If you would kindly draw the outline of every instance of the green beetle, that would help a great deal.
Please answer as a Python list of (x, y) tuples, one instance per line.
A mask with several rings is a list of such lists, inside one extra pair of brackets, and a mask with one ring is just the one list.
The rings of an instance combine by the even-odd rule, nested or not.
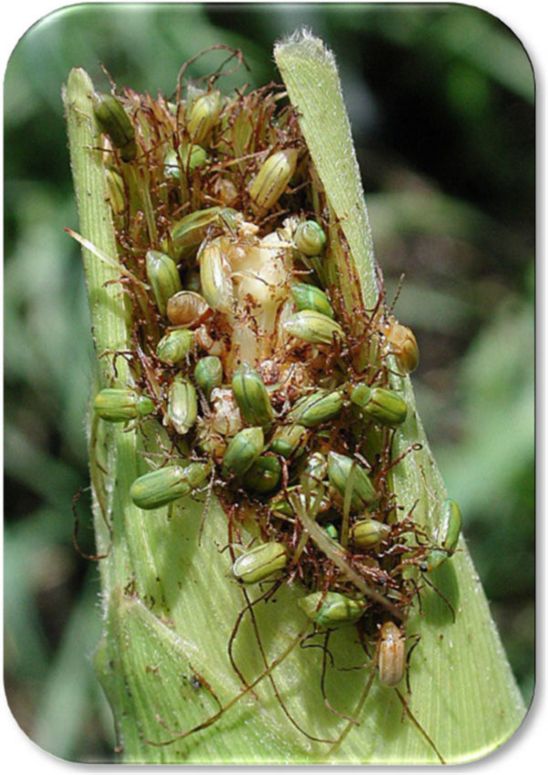
[(330, 592), (324, 593), (319, 591), (310, 594), (298, 601), (299, 606), (310, 620), (321, 627), (332, 629), (343, 625), (356, 623), (362, 616), (367, 606), (364, 600), (357, 600), (336, 592)]
[(166, 312), (167, 304), (170, 297), (182, 290), (180, 277), (175, 262), (167, 255), (159, 251), (149, 250), (146, 255), (146, 269), (147, 277), (152, 289), (157, 307), (163, 316)]
[(326, 244), (327, 238), (325, 233), (321, 226), (316, 221), (308, 220), (299, 224), (295, 231), (294, 239), (297, 249), (301, 252), (310, 257), (317, 256), (322, 252)]
[(211, 465), (200, 463), (191, 463), (185, 466), (179, 465), (167, 466), (148, 473), (135, 480), (130, 489), (130, 496), (135, 504), (141, 509), (149, 510), (161, 507), (190, 494), (205, 482), (211, 470)]
[(156, 354), (159, 360), (169, 365), (173, 365), (180, 362), (191, 352), (194, 342), (194, 333), (186, 329), (176, 329), (166, 334), (159, 342), (156, 349)]
[(95, 118), (100, 130), (109, 137), (113, 145), (120, 150), (121, 159), (125, 162), (129, 162), (135, 160), (137, 153), (137, 147), (135, 139), (135, 131), (130, 119), (119, 99), (110, 94), (95, 94), (93, 101), (93, 110)]
[(288, 419), (306, 427), (311, 428), (333, 419), (339, 415), (343, 407), (343, 395), (341, 391), (334, 391), (320, 390), (299, 400), (291, 410), (288, 415)]
[(243, 363), (233, 376), (232, 383), (232, 390), (243, 419), (248, 425), (269, 427), (274, 419), (274, 413), (268, 392), (260, 376), (255, 369)]
[(265, 580), (285, 569), (288, 561), (287, 550), (284, 545), (278, 542), (269, 542), (257, 546), (239, 556), (234, 563), (232, 567), (233, 576), (244, 584), (254, 584)]
[(96, 396), (94, 400), (94, 410), (101, 419), (111, 422), (123, 422), (132, 419), (145, 416), (154, 412), (155, 407), (152, 399), (147, 396), (138, 394), (135, 390), (128, 389), (107, 388), (100, 391)]
[(223, 377), (223, 367), (220, 358), (216, 356), (207, 356), (197, 361), (194, 371), (194, 377), (197, 385), (203, 392), (206, 398), (209, 398), (213, 389), (221, 385)]
[(344, 333), (342, 327), (335, 321), (326, 315), (315, 310), (305, 309), (290, 316), (283, 325), (285, 330), (291, 335), (308, 343), (313, 344), (323, 344), (328, 345), (334, 343), (335, 338), (344, 339)]
[(356, 511), (363, 509), (377, 500), (377, 494), (366, 470), (350, 457), (330, 451), (328, 458), (328, 475), (330, 484), (344, 499), (349, 479), (352, 472), (352, 485), (351, 508)]
[(296, 283), (291, 286), (291, 293), (296, 307), (298, 311), (307, 310), (314, 310), (327, 316), (332, 319), (334, 315), (333, 309), (325, 292), (315, 286), (304, 283)]
[(235, 435), (231, 440), (226, 450), (223, 458), (222, 469), (223, 476), (235, 475), (240, 476), (247, 472), (255, 460), (264, 451), (264, 435), (262, 427), (253, 427), (244, 429)]
[(407, 416), (407, 405), (404, 399), (399, 396), (396, 392), (385, 388), (377, 387), (370, 387), (364, 384), (361, 384), (354, 387), (351, 393), (350, 398), (351, 402), (357, 406), (369, 417), (381, 424), (393, 427), (402, 424), (405, 420)]

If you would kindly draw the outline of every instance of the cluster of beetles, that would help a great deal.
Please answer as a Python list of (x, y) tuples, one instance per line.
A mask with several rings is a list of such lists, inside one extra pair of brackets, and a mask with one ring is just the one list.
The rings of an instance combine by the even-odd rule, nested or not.
[(283, 582), (302, 590), (298, 605), (318, 631), (353, 624), (375, 644), (380, 682), (397, 687), (405, 674), (405, 620), (422, 579), (454, 555), (460, 534), (462, 515), (452, 499), (441, 505), (435, 534), (429, 536), (410, 514), (402, 514), (392, 487), (393, 442), (411, 412), (401, 392), (394, 390), (392, 376), (406, 374), (418, 367), (419, 351), (413, 331), (396, 321), (385, 305), (379, 274), (378, 304), (366, 310), (341, 224), (332, 211), (301, 134), (297, 114), (276, 85), (223, 97), (212, 77), (201, 90), (188, 87), (185, 99), (154, 99), (131, 92), (94, 95), (94, 112), (121, 261), (132, 307), (131, 386), (102, 389), (95, 398), (94, 411), (104, 422), (161, 422), (171, 442), (170, 453), (131, 485), (130, 496), (140, 510), (156, 510), (211, 488), (226, 512), (232, 575), (242, 585), (265, 590), (264, 599)]

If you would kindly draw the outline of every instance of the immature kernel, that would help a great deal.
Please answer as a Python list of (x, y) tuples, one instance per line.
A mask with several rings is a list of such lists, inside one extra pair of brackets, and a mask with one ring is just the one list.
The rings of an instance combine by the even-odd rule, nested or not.
[(245, 584), (253, 584), (263, 581), (280, 572), (286, 567), (288, 559), (286, 547), (282, 544), (277, 542), (269, 542), (255, 547), (238, 557), (234, 563), (232, 568), (232, 572), (235, 578)]
[(221, 208), (217, 206), (186, 214), (182, 219), (175, 222), (171, 230), (171, 239), (174, 253), (177, 258), (183, 258), (191, 256), (198, 248), (202, 242), (205, 236), (207, 228), (217, 221)]

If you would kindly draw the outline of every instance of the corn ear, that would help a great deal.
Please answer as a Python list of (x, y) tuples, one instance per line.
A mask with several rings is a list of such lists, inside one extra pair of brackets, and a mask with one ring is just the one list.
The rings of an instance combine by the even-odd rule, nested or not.
[[(154, 510), (146, 520), (128, 496), (131, 483), (144, 473), (146, 454), (161, 455), (163, 446), (151, 449), (136, 432), (101, 424), (94, 429), (90, 448), (98, 548), (109, 555), (100, 565), (105, 630), (94, 662), (117, 719), (124, 761), (142, 763), (267, 761), (271, 762), (406, 763), (432, 763), (432, 749), (418, 736), (412, 724), (401, 723), (401, 706), (395, 694), (373, 684), (359, 721), (331, 754), (322, 745), (288, 733), (287, 721), (266, 681), (256, 688), (260, 710), (248, 725), (246, 700), (236, 704), (214, 726), (197, 735), (164, 745), (166, 726), (178, 731), (200, 723), (241, 690), (225, 652), (234, 618), (226, 615), (242, 606), (237, 585), (226, 582), (230, 567), (217, 548), (226, 520), (214, 502), (208, 511), (200, 544), (200, 507), (188, 499)], [(420, 647), (414, 655), (412, 708), (451, 762), (488, 752), (508, 738), (523, 717), (524, 710), (463, 542), (461, 552), (436, 571), (435, 583), (458, 605), (458, 624), (450, 626), (444, 604), (427, 595)], [(339, 223), (329, 236), (326, 277), (338, 260), (344, 299), (354, 298), (337, 246), (340, 228), (354, 261), (365, 306), (372, 309), (377, 293), (372, 245), (345, 111), (333, 58), (316, 38), (305, 35), (276, 46), (275, 54), (326, 196), (329, 210)], [(72, 71), (65, 95), (74, 174), (83, 234), (106, 255), (116, 258), (114, 231), (106, 200), (105, 177), (90, 109), (93, 86), (84, 72)], [(284, 661), (276, 667), (276, 685), (281, 695), (294, 697), (296, 674), (303, 681), (303, 696), (294, 700), (298, 713), (314, 707), (312, 722), (317, 735), (333, 734), (334, 720), (318, 690), (322, 662), (288, 649), (303, 622), (294, 613), (295, 591), (283, 586), (277, 594), (277, 603), (260, 622), (261, 636)], [(412, 415), (395, 446), (395, 455), (402, 454), (410, 443), (422, 443), (422, 452), (402, 460), (393, 472), (396, 489), (408, 509), (416, 500), (418, 516), (431, 527), (445, 493), (415, 411), (410, 384), (395, 378), (393, 388), (401, 390)], [(130, 341), (124, 294), (116, 282), (122, 274), (87, 250), (84, 254), (97, 354), (127, 349)], [(129, 375), (122, 359), (102, 358), (98, 364), (100, 386), (127, 386)], [(345, 707), (349, 697), (356, 698), (356, 674), (340, 672), (329, 698), (335, 707)], [(443, 697), (453, 710), (473, 695), (475, 711), (459, 716), (458, 736), (450, 728), (451, 713), (439, 714), (432, 696)], [(364, 660), (350, 628), (342, 628), (336, 635), (350, 665)], [(237, 652), (251, 674), (263, 668), (251, 640), (243, 638)], [(117, 538), (109, 553), (105, 512)], [(451, 629), (451, 638), (439, 640), (440, 622)], [(380, 734), (377, 722), (380, 712), (384, 723)], [(215, 698), (207, 687), (215, 687), (220, 695)], [(483, 635), (470, 641), (469, 632)]]

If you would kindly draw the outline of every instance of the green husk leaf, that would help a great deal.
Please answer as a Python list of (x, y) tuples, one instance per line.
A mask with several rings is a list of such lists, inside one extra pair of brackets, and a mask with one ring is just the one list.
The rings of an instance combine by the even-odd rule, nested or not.
[[(360, 726), (350, 725), (325, 706), (320, 687), (322, 656), (316, 649), (293, 648), (284, 660), (272, 667), (305, 630), (306, 619), (296, 604), (298, 593), (286, 584), (276, 595), (276, 603), (255, 607), (256, 630), (248, 611), (234, 640), (233, 656), (242, 674), (238, 678), (226, 652), (238, 613), (247, 605), (241, 588), (229, 578), (226, 517), (214, 498), (189, 498), (147, 513), (135, 507), (128, 494), (133, 480), (150, 469), (149, 459), (158, 463), (166, 444), (160, 426), (152, 419), (131, 430), (94, 421), (90, 429), (90, 462), (98, 552), (106, 556), (100, 561), (104, 630), (94, 663), (113, 710), (120, 754), (125, 762), (152, 763), (417, 763), (438, 761), (430, 745), (403, 713), (396, 693), (373, 682), (365, 704), (359, 701), (370, 671), (329, 671), (327, 693), (332, 706), (351, 717), (360, 706)], [(444, 602), (428, 591), (423, 597), (425, 615), (414, 623), (422, 639), (412, 658), (412, 710), (449, 762), (476, 758), (510, 737), (523, 717), (524, 708), (503, 653), (482, 592), (463, 544), (456, 556), (442, 567), (434, 579), (459, 610), (454, 626)], [(333, 57), (316, 38), (307, 35), (278, 45), (274, 53), (292, 101), (301, 115), (301, 127), (331, 207), (343, 230), (330, 235), (332, 254), (340, 254), (340, 238), (347, 241), (356, 265), (366, 306), (372, 307), (377, 297), (372, 242), (349, 127)], [(116, 257), (113, 225), (106, 201), (105, 177), (91, 105), (92, 83), (84, 70), (72, 70), (64, 94), (81, 233), (98, 251), (84, 250), (84, 263), (99, 367), (99, 386), (126, 386), (130, 376), (122, 360), (102, 355), (128, 347), (128, 320), (123, 294), (117, 282), (123, 271), (99, 259), (97, 252)], [(411, 410), (399, 440), (401, 449), (419, 440), (423, 451), (406, 457), (393, 473), (399, 500), (409, 508), (418, 497), (421, 519), (435, 521), (436, 507), (446, 497), (415, 412), (411, 385), (406, 378), (400, 386)], [(329, 644), (339, 667), (351, 667), (364, 661), (354, 627), (343, 627), (334, 634)], [(244, 682), (253, 683), (267, 664), (286, 710), (282, 709), (268, 675), (244, 695), (214, 724), (190, 736), (159, 746), (215, 713), (219, 704), (238, 698)], [(340, 745), (309, 739), (288, 720), (287, 712), (310, 736), (335, 741), (348, 730)]]

